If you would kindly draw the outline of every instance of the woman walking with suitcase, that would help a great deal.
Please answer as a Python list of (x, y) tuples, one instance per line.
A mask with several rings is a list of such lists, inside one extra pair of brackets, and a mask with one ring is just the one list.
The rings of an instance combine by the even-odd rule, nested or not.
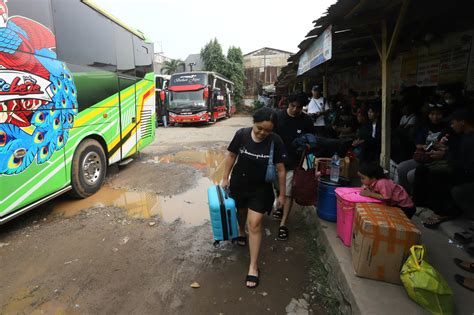
[[(283, 161), (285, 154), (284, 145), (280, 137), (272, 132), (276, 124), (276, 114), (271, 108), (261, 108), (253, 114), (253, 127), (243, 128), (237, 131), (228, 147), (228, 154), (225, 161), (225, 168), (222, 186), (230, 189), (230, 193), (235, 202), (238, 210), (239, 228), (238, 244), (246, 246), (245, 229), (245, 223), (247, 223), (249, 236), (250, 266), (244, 283), (249, 288), (256, 288), (259, 283), (258, 257), (262, 238), (262, 221), (264, 213), (271, 212), (275, 197), (271, 183), (266, 182), (266, 174), (270, 156), (273, 155), (273, 162), (276, 166), (278, 173), (279, 195), (277, 199), (278, 206), (283, 206), (285, 195), (285, 182), (286, 176)], [(273, 154), (270, 153), (273, 146)], [(232, 175), (229, 182), (231, 171)]]

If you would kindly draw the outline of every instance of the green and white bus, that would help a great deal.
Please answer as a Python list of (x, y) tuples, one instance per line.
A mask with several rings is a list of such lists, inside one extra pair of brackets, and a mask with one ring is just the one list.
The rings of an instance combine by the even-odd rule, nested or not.
[(0, 0), (0, 224), (7, 221), (62, 193), (69, 192), (73, 197), (84, 198), (96, 192), (104, 181), (108, 165), (119, 162), (125, 163), (136, 153), (155, 139), (155, 94), (153, 67), (153, 45), (147, 41), (142, 33), (130, 28), (88, 0)]

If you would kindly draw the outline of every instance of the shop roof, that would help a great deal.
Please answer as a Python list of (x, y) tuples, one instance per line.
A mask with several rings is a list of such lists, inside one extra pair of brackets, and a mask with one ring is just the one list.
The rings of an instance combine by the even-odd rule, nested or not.
[(261, 48), (243, 55), (244, 57), (255, 53), (263, 50), (267, 50), (274, 51), (278, 53), (289, 54), (293, 54), (293, 53), (286, 51), (278, 49), (276, 49), (268, 47), (265, 47)]
[[(319, 18), (313, 21), (314, 27), (297, 47), (301, 49), (287, 60), (297, 65), (302, 54), (324, 31), (328, 26), (332, 25), (333, 35), (333, 51), (330, 63), (331, 67), (342, 67), (355, 62), (359, 59), (373, 59), (378, 57), (374, 44), (374, 39), (380, 42), (380, 35), (381, 21), (386, 19), (389, 32), (394, 28), (402, 0), (361, 0), (357, 2), (353, 0), (339, 0), (328, 8), (327, 12)], [(411, 0), (408, 9), (401, 31), (397, 48), (397, 52), (409, 50), (414, 44), (424, 41), (427, 34), (436, 37), (446, 33), (474, 28), (474, 19), (471, 18), (474, 11), (474, 1), (466, 0), (452, 0), (448, 1), (436, 0)], [(319, 66), (307, 72), (302, 76), (312, 75), (322, 68)]]

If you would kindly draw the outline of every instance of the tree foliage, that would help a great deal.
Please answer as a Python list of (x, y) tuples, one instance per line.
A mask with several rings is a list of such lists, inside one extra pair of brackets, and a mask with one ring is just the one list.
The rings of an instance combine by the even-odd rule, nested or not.
[(166, 61), (165, 60), (164, 65), (160, 72), (165, 74), (170, 75), (174, 73), (179, 72), (183, 70), (182, 68), (184, 64), (185, 63), (181, 60), (177, 59), (172, 59), (174, 60)]
[(234, 82), (234, 98), (236, 103), (239, 104), (241, 103), (244, 95), (244, 88), (245, 74), (243, 56), (241, 49), (237, 47), (231, 46), (228, 51), (227, 56), (227, 63), (226, 70), (224, 73), (230, 80)]
[(226, 63), (226, 59), (222, 52), (222, 48), (219, 42), (215, 38), (205, 45), (201, 50), (201, 57), (204, 64), (205, 70), (210, 71), (214, 71), (220, 73), (222, 73)]
[(237, 47), (231, 46), (227, 53), (227, 57), (223, 54), (221, 46), (217, 39), (213, 39), (201, 49), (201, 56), (206, 71), (214, 71), (222, 74), (234, 82), (234, 99), (237, 104), (241, 103), (244, 93), (244, 85), (245, 75), (243, 59), (243, 55), (241, 49)]

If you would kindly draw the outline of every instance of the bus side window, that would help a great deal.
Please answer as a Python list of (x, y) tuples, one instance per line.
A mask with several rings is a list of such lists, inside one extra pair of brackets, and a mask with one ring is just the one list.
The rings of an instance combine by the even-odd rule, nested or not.
[(117, 73), (131, 76), (135, 76), (135, 66), (133, 46), (133, 40), (132, 35), (120, 26), (118, 25), (114, 25), (115, 41), (117, 56)]
[(77, 90), (77, 95), (80, 111), (90, 107), (118, 92), (117, 66), (117, 60), (115, 40), (114, 23), (100, 14), (91, 14), (90, 8), (85, 4), (79, 1), (69, 0), (52, 0), (53, 16), (58, 59), (67, 63), (67, 66), (72, 73)]
[(117, 62), (114, 31), (113, 27), (114, 23), (103, 16), (99, 14), (91, 14), (90, 9), (87, 5), (79, 1), (67, 0), (53, 0), (53, 15), (57, 47), (58, 59), (80, 66), (96, 67), (102, 70), (115, 72)]
[[(54, 31), (52, 13), (51, 7), (50, 0), (35, 0), (34, 2), (30, 0), (17, 0), (13, 1), (9, 1), (7, 4), (9, 17), (16, 16), (22, 16), (40, 23), (49, 29), (53, 32)], [(37, 55), (42, 53), (37, 51)]]
[(147, 73), (153, 73), (153, 45), (146, 43), (142, 40), (135, 36), (133, 36), (134, 47), (135, 55), (135, 60), (136, 76), (140, 78), (144, 78)]

